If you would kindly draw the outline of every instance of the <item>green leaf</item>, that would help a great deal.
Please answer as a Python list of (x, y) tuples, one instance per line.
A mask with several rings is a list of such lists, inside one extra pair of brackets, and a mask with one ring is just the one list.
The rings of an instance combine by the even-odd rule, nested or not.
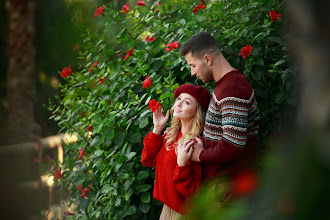
[(150, 205), (145, 203), (140, 203), (139, 208), (144, 214), (148, 213), (149, 209), (150, 209)]
[(140, 143), (141, 141), (141, 134), (139, 133), (134, 133), (134, 134), (130, 136), (129, 141), (132, 143)]
[(273, 65), (278, 66), (288, 61), (282, 59), (278, 61)]
[(147, 184), (143, 184), (141, 185), (140, 185), (136, 188), (140, 191), (138, 192), (144, 192), (148, 191), (151, 187), (151, 185)]
[(168, 92), (163, 94), (160, 96), (160, 99), (163, 100), (171, 96), (172, 94), (172, 92)]
[(104, 150), (96, 150), (94, 154), (97, 158), (98, 157), (101, 156), (104, 152)]
[(133, 190), (131, 189), (129, 189), (129, 190), (125, 192), (125, 199), (127, 202), (133, 193)]
[(149, 203), (150, 201), (150, 193), (148, 192), (143, 192), (141, 196), (141, 201), (144, 203)]
[(264, 59), (263, 58), (259, 56), (259, 57), (256, 58), (253, 62), (253, 63), (257, 65), (264, 66)]
[(280, 44), (284, 44), (283, 43), (282, 39), (278, 37), (270, 36), (268, 39), (271, 41), (276, 42)]
[(98, 135), (96, 136), (95, 136), (90, 144), (90, 146), (94, 146), (98, 144), (100, 139)]
[(146, 118), (142, 119), (142, 120), (139, 124), (139, 128), (143, 128), (147, 126), (149, 122), (148, 119), (149, 118)]
[(125, 161), (128, 161), (132, 159), (137, 153), (135, 152), (129, 152), (131, 153), (127, 156), (127, 160)]
[(150, 175), (149, 174), (147, 171), (143, 170), (144, 171), (140, 171), (137, 175), (137, 180), (141, 180), (146, 178)]

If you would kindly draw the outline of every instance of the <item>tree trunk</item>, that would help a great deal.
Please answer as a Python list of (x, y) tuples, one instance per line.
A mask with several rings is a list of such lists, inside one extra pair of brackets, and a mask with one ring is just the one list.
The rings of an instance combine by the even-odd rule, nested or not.
[(40, 129), (35, 120), (34, 113), (35, 78), (35, 47), (34, 43), (35, 35), (35, 23), (34, 19), (35, 7), (35, 0), (6, 0), (6, 8), (8, 13), (7, 40), (7, 46), (6, 50), (8, 59), (7, 86), (9, 109), (8, 117), (7, 140), (1, 143), (7, 145), (16, 144), (26, 142), (39, 142), (38, 133), (40, 133)]

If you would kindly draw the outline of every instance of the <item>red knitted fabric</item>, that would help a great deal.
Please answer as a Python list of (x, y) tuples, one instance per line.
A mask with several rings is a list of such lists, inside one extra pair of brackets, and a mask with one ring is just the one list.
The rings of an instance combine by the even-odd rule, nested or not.
[(207, 110), (211, 97), (210, 93), (204, 88), (203, 87), (191, 84), (184, 84), (180, 86), (174, 91), (174, 95), (175, 99), (182, 93), (187, 93), (194, 97), (199, 103), (204, 110), (205, 111)]
[[(152, 167), (156, 166), (155, 178), (153, 194), (154, 198), (162, 202), (177, 212), (183, 214), (187, 207), (187, 200), (199, 187), (202, 181), (202, 168), (200, 163), (188, 161), (186, 165), (181, 167), (177, 166), (177, 158), (174, 147), (169, 148), (172, 150), (167, 151), (165, 147), (164, 138), (160, 135), (150, 132), (145, 138), (143, 142), (144, 146), (142, 153), (142, 164), (148, 167)], [(178, 139), (182, 136), (180, 131)]]

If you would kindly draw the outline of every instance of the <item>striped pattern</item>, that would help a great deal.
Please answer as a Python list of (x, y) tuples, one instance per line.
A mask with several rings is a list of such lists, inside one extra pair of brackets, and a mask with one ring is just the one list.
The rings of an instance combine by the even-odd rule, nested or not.
[(256, 100), (254, 92), (253, 91), (249, 100), (242, 99), (234, 97), (227, 97), (217, 101), (216, 95), (213, 93), (208, 110), (206, 116), (206, 121), (204, 129), (204, 138), (214, 141), (219, 141), (223, 138), (228, 142), (238, 147), (245, 147), (247, 138), (251, 136), (255, 136), (258, 134), (258, 130), (259, 112), (258, 112)]

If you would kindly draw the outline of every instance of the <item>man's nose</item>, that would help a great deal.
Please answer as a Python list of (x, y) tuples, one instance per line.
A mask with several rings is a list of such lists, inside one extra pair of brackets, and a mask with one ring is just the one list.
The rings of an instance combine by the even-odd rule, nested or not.
[(197, 73), (193, 70), (191, 70), (191, 76), (195, 76), (196, 74)]

